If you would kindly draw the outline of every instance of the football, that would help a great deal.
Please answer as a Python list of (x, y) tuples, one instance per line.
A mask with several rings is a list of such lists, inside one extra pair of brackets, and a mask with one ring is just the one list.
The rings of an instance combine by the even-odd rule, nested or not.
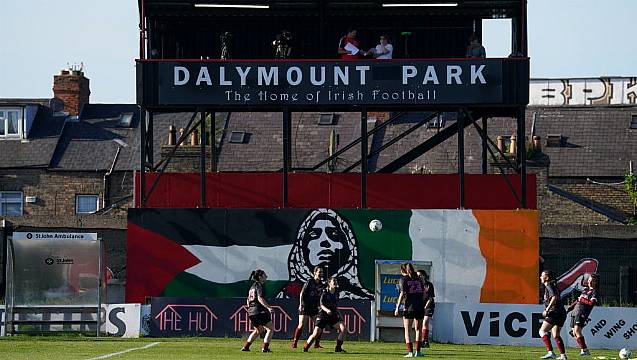
[(619, 352), (619, 358), (622, 359), (628, 359), (630, 358), (632, 354), (631, 350), (624, 348), (622, 348)]
[(382, 229), (382, 225), (381, 221), (374, 219), (369, 223), (369, 227), (372, 232), (377, 232), (381, 230)]

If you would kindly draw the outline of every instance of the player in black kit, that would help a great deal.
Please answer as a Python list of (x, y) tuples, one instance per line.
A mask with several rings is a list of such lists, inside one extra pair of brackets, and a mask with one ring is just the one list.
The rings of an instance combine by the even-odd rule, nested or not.
[[(300, 293), (299, 316), (299, 322), (297, 328), (295, 329), (293, 341), (290, 348), (297, 348), (298, 341), (302, 334), (304, 328), (309, 321), (310, 318), (315, 319), (319, 312), (319, 307), (320, 297), (324, 289), (323, 279), (324, 273), (323, 269), (319, 266), (314, 268), (313, 275), (314, 277), (308, 280), (304, 285)], [(315, 347), (320, 347), (319, 343), (320, 339), (316, 337), (315, 342)]]
[(584, 287), (580, 295), (568, 308), (569, 312), (573, 311), (571, 314), (571, 326), (572, 330), (571, 334), (575, 337), (578, 344), (581, 350), (580, 355), (583, 356), (589, 356), (590, 354), (583, 336), (582, 331), (586, 324), (593, 308), (598, 301), (597, 298), (597, 293), (599, 286), (599, 274), (591, 274), (588, 278), (588, 286)]
[[(400, 292), (394, 314), (398, 317), (401, 303), (404, 301), (403, 320), (405, 340), (408, 353), (405, 357), (419, 357), (424, 355), (421, 352), (421, 329), (425, 311), (424, 306), (424, 284), (416, 272), (412, 264), (406, 263), (401, 265), (401, 276), (399, 284)], [(416, 334), (415, 336), (416, 350), (414, 353), (413, 345), (410, 339), (410, 330), (412, 327), (412, 322)]]
[(559, 359), (566, 360), (565, 346), (559, 333), (565, 322), (567, 313), (564, 307), (560, 292), (557, 286), (556, 278), (554, 271), (546, 270), (540, 274), (540, 281), (545, 285), (544, 300), (545, 309), (543, 312), (544, 320), (539, 331), (540, 336), (547, 349), (547, 354), (541, 358), (546, 359), (556, 358), (549, 336), (549, 331), (551, 332), (559, 349), (560, 355)]
[(335, 352), (346, 352), (342, 347), (345, 335), (345, 326), (338, 312), (337, 305), (337, 301), (339, 296), (338, 291), (338, 283), (337, 278), (331, 276), (328, 280), (328, 286), (327, 290), (323, 292), (320, 298), (320, 310), (316, 320), (316, 325), (312, 334), (307, 340), (303, 348), (303, 352), (308, 352), (309, 348), (316, 337), (321, 335), (323, 331), (326, 327), (337, 328), (339, 332), (336, 343)]
[(433, 284), (429, 280), (429, 276), (426, 271), (422, 270), (418, 270), (417, 273), (421, 279), (423, 283), (424, 291), (424, 315), (422, 331), (422, 348), (429, 348), (429, 334), (431, 327), (431, 323), (435, 310), (435, 293)]
[(273, 329), (271, 317), (271, 313), (273, 310), (268, 304), (264, 298), (263, 285), (267, 278), (266, 272), (259, 269), (251, 272), (249, 279), (254, 281), (248, 292), (248, 297), (246, 302), (248, 309), (248, 315), (254, 329), (249, 336), (241, 350), (244, 351), (250, 351), (250, 345), (265, 329), (265, 336), (263, 342), (262, 352), (272, 352), (269, 348), (269, 344), (273, 334)]

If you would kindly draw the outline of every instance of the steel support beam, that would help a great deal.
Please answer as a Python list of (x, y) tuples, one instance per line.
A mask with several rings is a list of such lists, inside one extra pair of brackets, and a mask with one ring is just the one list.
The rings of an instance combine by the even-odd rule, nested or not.
[(201, 202), (200, 206), (203, 208), (207, 207), (206, 204), (206, 112), (202, 110), (201, 115), (200, 138), (200, 147), (201, 151), (200, 156), (200, 186)]
[(289, 206), (288, 191), (288, 174), (290, 170), (291, 162), (291, 114), (290, 109), (286, 107), (283, 111), (283, 207), (286, 208)]
[(361, 193), (361, 208), (364, 209), (367, 207), (366, 202), (366, 188), (368, 167), (367, 160), (368, 145), (368, 141), (367, 120), (368, 116), (366, 108), (363, 108), (361, 112), (360, 126), (361, 128)]
[(147, 128), (146, 123), (146, 112), (144, 108), (140, 107), (139, 111), (140, 125), (140, 184), (140, 207), (143, 208), (145, 207), (146, 194), (145, 191), (145, 180), (146, 158), (146, 132)]
[(465, 192), (464, 155), (464, 132), (465, 114), (461, 111), (459, 111), (457, 116), (458, 128), (457, 136), (458, 154), (458, 163), (459, 185), (460, 204), (459, 205), (460, 209), (464, 209), (466, 204), (465, 203)]
[(518, 166), (519, 172), (521, 176), (521, 196), (522, 208), (527, 208), (526, 173), (526, 149), (525, 126), (525, 108), (521, 107), (519, 110), (517, 116), (517, 129), (518, 149), (517, 147)]
[(486, 116), (482, 118), (482, 128), (485, 134), (485, 137), (482, 137), (482, 174), (487, 174), (488, 172), (488, 150), (487, 152), (488, 143), (486, 137), (488, 137), (488, 129), (487, 127), (488, 119)]

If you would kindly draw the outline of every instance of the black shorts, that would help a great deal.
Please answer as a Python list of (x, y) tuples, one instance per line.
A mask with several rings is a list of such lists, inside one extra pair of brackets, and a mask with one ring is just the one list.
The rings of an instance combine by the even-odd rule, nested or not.
[(570, 328), (576, 327), (574, 326), (577, 325), (581, 328), (585, 327), (588, 321), (588, 316), (582, 314), (574, 313), (571, 316)]
[(431, 308), (425, 308), (424, 312), (424, 316), (426, 316), (433, 317), (435, 310), (435, 308), (433, 307)]
[(316, 319), (316, 327), (323, 329), (327, 328), (325, 327), (333, 328), (335, 324), (336, 324), (341, 321), (342, 321), (340, 315), (335, 313), (331, 315), (321, 312)]
[(305, 306), (299, 311), (299, 315), (303, 315), (313, 317), (318, 315), (319, 311), (318, 307), (306, 306)]
[(270, 313), (259, 313), (255, 315), (249, 315), (249, 318), (252, 324), (252, 326), (256, 327), (265, 325), (270, 322), (271, 322), (271, 317)]
[(563, 327), (566, 320), (567, 313), (563, 312), (558, 312), (552, 311), (547, 313), (547, 316), (543, 320), (550, 324), (556, 326)]
[(425, 313), (424, 309), (418, 309), (416, 310), (404, 310), (403, 313), (403, 318), (408, 319), (412, 319), (421, 320), (425, 317)]

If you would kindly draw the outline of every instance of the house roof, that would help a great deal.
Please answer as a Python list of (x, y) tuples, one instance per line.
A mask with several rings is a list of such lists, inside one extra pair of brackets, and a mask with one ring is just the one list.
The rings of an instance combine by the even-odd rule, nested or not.
[[(88, 171), (107, 171), (112, 166), (118, 147), (122, 147), (114, 170), (133, 170), (139, 167), (139, 117), (138, 106), (131, 104), (85, 104), (78, 122), (68, 122), (63, 132), (51, 163), (51, 170)], [(119, 124), (120, 114), (132, 113), (133, 117), (130, 126), (123, 126)]]
[[(0, 168), (48, 167), (50, 163), (66, 120), (66, 116), (56, 116), (47, 108), (38, 104), (38, 108), (27, 140), (15, 139), (8, 139), (0, 141), (0, 154), (10, 154), (10, 156), (0, 156)], [(10, 105), (28, 105), (33, 103), (23, 103), (11, 102)]]
[[(230, 114), (222, 141), (220, 146), (218, 160), (218, 170), (223, 171), (279, 171), (283, 166), (283, 122), (281, 113), (237, 113)], [(302, 168), (313, 167), (328, 157), (330, 134), (333, 130), (338, 137), (336, 150), (341, 149), (359, 136), (360, 130), (360, 113), (333, 113), (329, 112), (324, 114), (334, 114), (334, 125), (319, 125), (318, 121), (321, 113), (293, 113), (291, 121), (292, 135), (291, 164), (292, 168)], [(360, 158), (360, 145), (357, 144), (340, 156), (337, 161), (335, 171), (341, 171)], [(237, 143), (231, 142), (231, 132), (245, 132), (244, 143)], [(316, 171), (327, 171), (327, 165), (320, 166)]]
[(0, 101), (0, 105), (4, 106), (11, 105), (21, 106), (28, 105), (34, 105), (49, 106), (51, 99), (45, 98), (31, 98), (33, 99), (25, 98), (2, 98)]
[(549, 175), (553, 177), (623, 177), (628, 171), (630, 161), (637, 161), (637, 129), (630, 129), (631, 115), (637, 115), (637, 106), (633, 107), (601, 107), (597, 108), (551, 107), (530, 107), (527, 111), (527, 123), (535, 117), (536, 128), (536, 135), (541, 136), (545, 146), (547, 134), (562, 134), (564, 141), (564, 145), (560, 147), (550, 147), (544, 146), (543, 151), (548, 155), (551, 161)]
[[(637, 115), (637, 107), (600, 107), (596, 108), (552, 107), (529, 107), (526, 112), (525, 127), (527, 140), (536, 135), (542, 138), (542, 149), (550, 161), (549, 176), (554, 177), (622, 177), (628, 170), (628, 162), (637, 160), (637, 129), (630, 129), (631, 115)], [(417, 166), (427, 173), (457, 173), (457, 136), (452, 137), (415, 160), (398, 172), (409, 172)], [(435, 134), (438, 129), (423, 126), (379, 154), (375, 164), (370, 164), (370, 171), (380, 169), (391, 161)], [(477, 131), (472, 125), (465, 130), (465, 173), (479, 173), (481, 169), (481, 139)], [(372, 150), (386, 143), (419, 121), (425, 115), (413, 113), (404, 116), (381, 132), (380, 137), (375, 139)], [(488, 122), (487, 131), (494, 144), (498, 135), (508, 136), (515, 135), (517, 127), (515, 119), (507, 118), (491, 118)], [(562, 134), (565, 143), (560, 147), (546, 147), (547, 134)], [(447, 126), (455, 121), (455, 117), (450, 113), (445, 121)]]

